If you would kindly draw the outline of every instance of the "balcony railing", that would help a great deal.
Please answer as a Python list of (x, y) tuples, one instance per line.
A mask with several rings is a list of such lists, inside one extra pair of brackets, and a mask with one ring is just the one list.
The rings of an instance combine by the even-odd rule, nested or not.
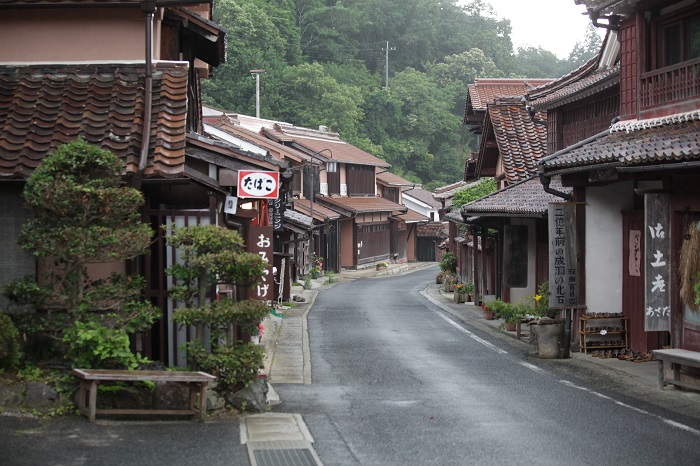
[(664, 105), (700, 97), (700, 59), (696, 59), (641, 74), (641, 109)]

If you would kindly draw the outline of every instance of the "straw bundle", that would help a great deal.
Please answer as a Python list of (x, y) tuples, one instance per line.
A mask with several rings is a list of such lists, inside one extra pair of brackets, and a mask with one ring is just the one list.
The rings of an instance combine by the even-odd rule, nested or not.
[(693, 310), (697, 312), (695, 286), (700, 270), (700, 233), (697, 229), (694, 222), (690, 222), (680, 252), (680, 265), (679, 269), (680, 277), (680, 297), (683, 303)]

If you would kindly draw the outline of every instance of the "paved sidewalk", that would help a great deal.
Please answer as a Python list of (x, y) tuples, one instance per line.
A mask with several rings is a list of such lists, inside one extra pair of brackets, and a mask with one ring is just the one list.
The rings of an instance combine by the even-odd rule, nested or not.
[[(605, 359), (578, 352), (572, 352), (569, 359), (546, 360), (531, 356), (533, 363), (546, 369), (563, 371), (581, 378), (585, 377), (601, 388), (621, 393), (685, 415), (700, 419), (700, 392), (681, 390), (668, 385), (664, 390), (659, 390), (657, 379), (658, 363), (654, 361), (638, 363), (610, 358)], [(304, 297), (305, 302), (296, 304), (293, 308), (279, 310), (285, 318), (273, 317), (265, 321), (265, 334), (261, 342), (266, 347), (265, 373), (271, 386), (281, 383), (311, 384), (311, 372), (308, 333), (306, 317), (311, 310), (317, 293), (332, 286), (325, 276), (312, 281), (312, 290), (304, 290), (302, 286), (293, 288), (292, 295)], [(421, 294), (463, 322), (501, 338), (517, 350), (529, 353), (533, 347), (529, 342), (528, 329), (523, 327), (523, 336), (517, 338), (516, 332), (509, 332), (499, 328), (500, 320), (487, 321), (483, 316), (481, 308), (471, 303), (456, 304), (451, 293), (445, 292), (439, 285), (431, 284)], [(344, 271), (336, 276), (338, 283), (356, 279), (408, 272), (436, 264), (432, 263), (412, 263), (408, 264), (391, 264), (387, 270), (379, 272), (373, 269)], [(270, 404), (276, 403), (274, 388)]]

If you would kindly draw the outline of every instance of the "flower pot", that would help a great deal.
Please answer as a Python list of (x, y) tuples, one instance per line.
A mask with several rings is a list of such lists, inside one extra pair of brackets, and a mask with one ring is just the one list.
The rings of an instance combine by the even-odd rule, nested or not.
[(311, 271), (311, 275), (312, 279), (316, 279), (319, 278), (319, 272), (317, 272), (313, 271), (312, 273)]
[(505, 327), (506, 331), (515, 331), (516, 329), (516, 323), (514, 322), (510, 322), (506, 321), (505, 323)]
[(445, 282), (444, 285), (444, 291), (447, 292), (451, 292), (453, 291), (452, 287), (452, 283), (448, 282)]
[(454, 295), (454, 299), (455, 303), (462, 303), (466, 302), (466, 295), (463, 293), (455, 292)]
[(442, 284), (443, 282), (443, 277), (441, 276), (436, 276), (436, 284)]
[(494, 320), (494, 312), (490, 310), (484, 310), (483, 312), (485, 320)]

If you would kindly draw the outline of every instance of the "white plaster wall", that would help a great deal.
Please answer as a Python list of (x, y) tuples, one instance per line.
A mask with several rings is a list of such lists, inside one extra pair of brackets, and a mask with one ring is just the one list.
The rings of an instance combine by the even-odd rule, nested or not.
[(531, 296), (535, 294), (536, 268), (536, 233), (535, 220), (527, 219), (520, 220), (518, 219), (511, 220), (511, 224), (518, 225), (528, 225), (528, 261), (527, 286), (522, 288), (510, 288), (510, 303), (517, 303), (526, 300), (526, 296)]
[(585, 251), (586, 281), (585, 285), (587, 312), (617, 312), (622, 310), (622, 218), (621, 211), (633, 209), (633, 184), (629, 182), (600, 187), (592, 187), (587, 189), (586, 196), (586, 225), (585, 232), (586, 238)]

